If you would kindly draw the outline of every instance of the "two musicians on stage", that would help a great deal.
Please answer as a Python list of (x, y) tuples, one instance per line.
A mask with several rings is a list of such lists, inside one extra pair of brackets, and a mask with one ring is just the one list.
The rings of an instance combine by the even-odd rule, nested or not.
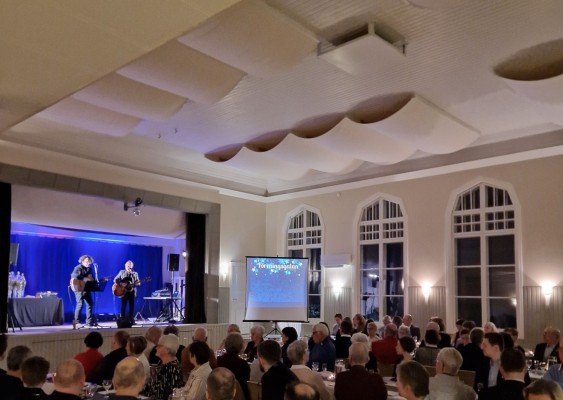
[[(88, 281), (97, 281), (97, 270), (92, 270), (92, 265), (96, 266), (92, 257), (88, 255), (83, 255), (78, 260), (79, 264), (72, 270), (70, 285), (75, 294), (76, 302), (73, 324), (73, 329), (76, 329), (84, 303), (86, 303), (86, 325), (95, 327), (96, 323), (93, 313), (94, 303), (92, 293), (86, 286)], [(114, 280), (114, 284), (112, 290), (115, 295), (121, 298), (121, 305), (120, 316), (124, 318), (127, 306), (129, 304), (128, 318), (133, 322), (134, 310), (134, 306), (136, 294), (136, 289), (141, 283), (137, 272), (133, 271), (134, 263), (129, 259), (125, 264), (125, 269), (119, 271)]]

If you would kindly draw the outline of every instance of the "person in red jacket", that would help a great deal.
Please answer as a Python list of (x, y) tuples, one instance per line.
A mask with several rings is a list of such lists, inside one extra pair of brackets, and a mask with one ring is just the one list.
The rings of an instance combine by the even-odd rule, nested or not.
[(396, 349), (398, 339), (397, 338), (397, 332), (398, 328), (392, 323), (390, 323), (385, 326), (383, 339), (378, 341), (372, 342), (372, 352), (377, 360), (378, 364), (397, 364), (400, 360), (400, 356), (397, 354)]

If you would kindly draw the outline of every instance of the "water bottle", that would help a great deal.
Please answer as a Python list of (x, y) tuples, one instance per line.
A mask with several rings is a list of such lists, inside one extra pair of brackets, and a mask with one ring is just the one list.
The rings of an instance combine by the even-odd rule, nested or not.
[(21, 297), (21, 278), (20, 273), (21, 272), (17, 271), (14, 282), (14, 297), (17, 298)]
[(21, 290), (20, 297), (24, 297), (25, 295), (26, 279), (23, 272), (21, 274)]
[(14, 272), (12, 271), (9, 272), (8, 283), (8, 298), (13, 298), (14, 294), (13, 292), (14, 290), (14, 278), (15, 280)]

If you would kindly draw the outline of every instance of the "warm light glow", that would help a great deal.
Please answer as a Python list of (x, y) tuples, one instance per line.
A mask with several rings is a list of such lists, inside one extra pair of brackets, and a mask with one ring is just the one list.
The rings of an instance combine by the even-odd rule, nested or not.
[(336, 281), (334, 282), (333, 283), (333, 290), (335, 297), (337, 297), (338, 298), (342, 291), (342, 284), (340, 281)]
[(545, 299), (546, 306), (549, 306), (551, 295), (552, 297), (553, 289), (553, 285), (550, 283), (544, 283), (542, 286), (542, 294), (544, 295)]
[(229, 263), (227, 262), (222, 262), (220, 266), (220, 273), (225, 281), (225, 278), (226, 280), (229, 270)]
[(427, 282), (422, 284), (422, 293), (424, 297), (426, 303), (428, 303), (428, 301), (431, 289), (431, 285)]

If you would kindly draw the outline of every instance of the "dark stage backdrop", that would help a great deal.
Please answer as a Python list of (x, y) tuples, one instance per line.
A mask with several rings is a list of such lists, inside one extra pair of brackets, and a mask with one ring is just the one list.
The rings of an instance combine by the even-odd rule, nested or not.
[[(63, 299), (66, 322), (71, 322), (75, 304), (75, 297), (69, 288), (70, 275), (80, 256), (86, 254), (91, 255), (98, 266), (98, 275), (100, 279), (110, 277), (104, 292), (94, 294), (95, 304), (94, 313), (99, 314), (118, 314), (120, 309), (120, 299), (112, 295), (111, 287), (114, 278), (127, 260), (132, 260), (134, 264), (134, 269), (138, 272), (141, 279), (151, 276), (152, 280), (143, 284), (138, 288), (135, 306), (135, 312), (140, 311), (143, 304), (143, 298), (151, 295), (152, 291), (162, 288), (162, 247), (130, 244), (121, 242), (95, 241), (77, 238), (73, 239), (13, 234), (11, 238), (11, 243), (19, 243), (19, 251), (17, 267), (12, 267), (12, 271), (24, 272), (27, 282), (24, 294), (34, 296), (38, 292), (51, 291), (58, 292), (58, 296)], [(84, 319), (85, 311), (85, 306), (82, 312), (82, 320)]]

